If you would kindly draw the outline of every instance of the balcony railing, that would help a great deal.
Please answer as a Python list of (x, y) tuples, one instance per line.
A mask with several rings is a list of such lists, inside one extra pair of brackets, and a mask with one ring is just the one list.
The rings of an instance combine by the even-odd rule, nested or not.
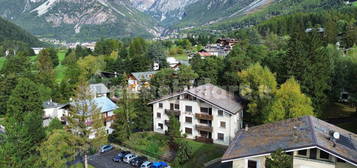
[(111, 121), (115, 120), (115, 116), (114, 115), (112, 116), (105, 117), (105, 121)]
[(212, 132), (213, 130), (213, 128), (211, 126), (207, 125), (196, 125), (196, 129), (200, 131)]
[(179, 116), (181, 112), (179, 111), (181, 110), (173, 110), (165, 109), (165, 113), (168, 115), (170, 115)]
[(213, 116), (208, 114), (202, 113), (196, 113), (195, 116), (197, 119), (209, 120), (213, 120)]
[(205, 137), (197, 136), (195, 138), (196, 141), (207, 143), (213, 143), (213, 139)]

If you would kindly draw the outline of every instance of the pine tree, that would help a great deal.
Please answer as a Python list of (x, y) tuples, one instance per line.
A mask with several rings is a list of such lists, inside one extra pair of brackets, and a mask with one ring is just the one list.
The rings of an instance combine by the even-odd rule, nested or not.
[(67, 122), (66, 129), (72, 132), (76, 140), (75, 145), (76, 143), (76, 148), (83, 157), (84, 155), (84, 164), (85, 168), (88, 168), (88, 154), (91, 149), (98, 149), (99, 146), (105, 144), (107, 140), (104, 124), (104, 119), (100, 111), (97, 106), (93, 100), (88, 86), (86, 83), (82, 82), (78, 87), (76, 91), (75, 97), (72, 102), (68, 117), (67, 118)]
[(28, 79), (20, 79), (12, 93), (7, 103), (7, 112), (4, 126), (6, 130), (4, 141), (1, 145), (0, 150), (0, 167), (7, 167), (20, 168), (33, 167), (33, 165), (39, 159), (39, 155), (36, 149), (38, 147), (45, 136), (42, 117), (43, 117), (42, 103), (40, 99), (40, 93), (35, 83)]
[(267, 157), (265, 164), (266, 168), (292, 168), (293, 166), (293, 160), (292, 156), (289, 155), (285, 153), (280, 149), (272, 153), (270, 157)]
[[(112, 126), (115, 131), (113, 135), (116, 141), (121, 142), (130, 138), (132, 131), (134, 127), (134, 123), (133, 123), (138, 116), (137, 115), (136, 109), (135, 109), (133, 100), (130, 97), (127, 90), (127, 85), (126, 87), (125, 82), (123, 82), (122, 87), (121, 99), (119, 104), (119, 108), (115, 111), (114, 111), (116, 118)], [(124, 76), (126, 76), (125, 73)]]
[(55, 79), (52, 59), (50, 55), (51, 54), (50, 51), (45, 49), (46, 50), (41, 50), (38, 56), (38, 64), (37, 64), (39, 72), (38, 73), (38, 78), (40, 79), (41, 83), (48, 87), (52, 88), (54, 85), (53, 81)]

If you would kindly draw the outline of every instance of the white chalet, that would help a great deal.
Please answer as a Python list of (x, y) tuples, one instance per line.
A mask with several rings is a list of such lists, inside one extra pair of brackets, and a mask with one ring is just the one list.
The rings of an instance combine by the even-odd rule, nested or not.
[(180, 123), (180, 129), (182, 133), (187, 135), (187, 138), (205, 142), (226, 145), (228, 146), (242, 126), (243, 108), (238, 98), (231, 93), (223, 89), (211, 84), (207, 84), (170, 95), (165, 96), (148, 104), (153, 104), (153, 124), (154, 132), (165, 134), (168, 131), (169, 115), (173, 115), (176, 116)]

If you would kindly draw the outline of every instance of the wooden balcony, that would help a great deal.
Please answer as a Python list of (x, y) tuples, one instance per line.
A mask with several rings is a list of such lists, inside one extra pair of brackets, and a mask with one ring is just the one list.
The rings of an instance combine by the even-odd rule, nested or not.
[(206, 125), (196, 125), (196, 129), (200, 131), (212, 132), (213, 130), (214, 129), (210, 126)]
[(197, 119), (207, 120), (211, 120), (209, 121), (213, 120), (213, 116), (208, 114), (202, 113), (196, 113), (195, 116)]
[(105, 117), (105, 121), (111, 121), (115, 120), (115, 116), (114, 115), (112, 116)]
[(199, 142), (209, 143), (213, 143), (213, 139), (205, 137), (197, 136), (196, 135), (195, 140)]
[(168, 115), (170, 115), (179, 116), (181, 112), (179, 111), (181, 110), (173, 110), (165, 109), (165, 113)]

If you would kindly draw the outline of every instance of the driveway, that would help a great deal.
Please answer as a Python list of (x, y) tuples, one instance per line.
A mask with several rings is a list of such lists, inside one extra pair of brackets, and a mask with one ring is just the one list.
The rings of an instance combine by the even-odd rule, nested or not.
[(89, 156), (89, 157), (88, 161), (90, 165), (94, 166), (96, 168), (132, 168), (131, 166), (125, 163), (119, 162), (113, 162), (112, 159), (119, 151), (115, 150), (113, 150), (102, 154), (98, 153), (94, 155)]

